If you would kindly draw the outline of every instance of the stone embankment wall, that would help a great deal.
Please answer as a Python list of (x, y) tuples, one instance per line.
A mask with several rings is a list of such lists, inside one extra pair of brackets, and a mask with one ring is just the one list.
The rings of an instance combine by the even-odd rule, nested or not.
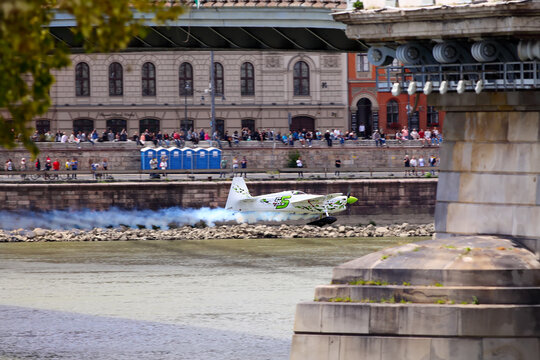
[[(230, 186), (230, 181), (210, 182), (193, 181), (192, 182), (134, 183), (38, 184), (0, 184), (0, 210), (30, 210), (85, 209), (103, 210), (112, 207), (131, 209), (156, 209), (176, 206), (184, 208), (221, 207), (225, 205)], [(274, 181), (248, 181), (247, 185), (252, 196), (294, 189), (315, 194), (323, 194), (349, 191), (360, 200), (350, 208), (350, 215), (401, 214), (434, 214), (437, 179), (393, 179), (388, 180)]]
[[(333, 169), (336, 158), (341, 159), (343, 169), (377, 167), (398, 167), (403, 166), (403, 159), (406, 154), (417, 157), (423, 156), (426, 162), (432, 154), (438, 157), (439, 147), (421, 147), (419, 142), (415, 142), (417, 146), (395, 146), (380, 148), (364, 145), (373, 143), (365, 141), (357, 144), (336, 145), (329, 148), (321, 142), (311, 148), (277, 146), (273, 148), (272, 142), (266, 142), (261, 146), (256, 142), (247, 142), (239, 147), (228, 148), (227, 142), (223, 142), (223, 156), (229, 160), (230, 167), (234, 156), (240, 158), (246, 156), (249, 169), (274, 169), (287, 167), (288, 154), (293, 151), (299, 151), (306, 168), (321, 168), (326, 167)], [(50, 156), (52, 160), (57, 159), (62, 163), (67, 159), (77, 158), (81, 170), (90, 170), (91, 162), (100, 162), (104, 159), (108, 160), (110, 170), (140, 170), (140, 147), (133, 142), (125, 143), (97, 143), (93, 146), (89, 143), (83, 143), (80, 148), (74, 144), (48, 143), (38, 143), (41, 152), (39, 156), (43, 168), (45, 157)], [(21, 157), (29, 158), (29, 154), (23, 147), (11, 150), (0, 149), (0, 164), (4, 164), (8, 159), (12, 159), (17, 170)]]

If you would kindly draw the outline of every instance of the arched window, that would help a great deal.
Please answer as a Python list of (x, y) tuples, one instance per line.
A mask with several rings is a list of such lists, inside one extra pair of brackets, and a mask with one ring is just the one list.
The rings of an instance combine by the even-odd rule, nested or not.
[(139, 132), (142, 133), (146, 131), (144, 130), (147, 130), (151, 133), (158, 133), (160, 130), (160, 121), (156, 119), (152, 119), (146, 118), (145, 119), (141, 119), (139, 122)]
[(154, 64), (149, 62), (145, 62), (142, 67), (142, 96), (156, 96), (156, 75), (155, 68)]
[(50, 120), (36, 120), (36, 130), (37, 130), (39, 134), (44, 134), (50, 131)]
[(109, 96), (123, 96), (123, 70), (122, 65), (117, 62), (114, 62), (109, 65)]
[(249, 129), (253, 134), (255, 131), (255, 120), (251, 119), (244, 119), (241, 121), (241, 125), (242, 129), (246, 128)]
[(76, 65), (75, 72), (75, 80), (76, 96), (90, 96), (90, 73), (88, 64), (81, 62)]
[(186, 62), (185, 62), (180, 65), (179, 72), (179, 92), (181, 96), (193, 96), (193, 72), (192, 65)]
[(254, 96), (254, 68), (252, 64), (248, 62), (246, 62), (241, 65), (241, 96)]
[(115, 134), (121, 133), (121, 131), (127, 128), (127, 121), (123, 119), (108, 119), (106, 122), (106, 128), (107, 132), (110, 129)]
[(90, 119), (78, 119), (73, 121), (73, 131), (76, 135), (80, 131), (88, 135), (93, 131), (94, 127), (94, 121)]
[(294, 66), (293, 71), (293, 78), (294, 96), (306, 96), (310, 94), (310, 89), (309, 68), (308, 64), (302, 61), (298, 61)]
[(181, 121), (181, 130), (185, 132), (189, 131), (190, 130), (194, 131), (194, 121), (189, 119), (184, 119), (182, 120)]
[(218, 96), (223, 96), (224, 94), (224, 75), (223, 66), (219, 63), (214, 63), (214, 73), (215, 95)]
[(399, 107), (397, 101), (393, 100), (389, 100), (387, 104), (387, 123), (389, 126), (394, 124), (397, 125), (399, 121)]
[(215, 129), (218, 133), (220, 137), (223, 136), (223, 135), (225, 131), (225, 121), (221, 119), (217, 119), (216, 122)]

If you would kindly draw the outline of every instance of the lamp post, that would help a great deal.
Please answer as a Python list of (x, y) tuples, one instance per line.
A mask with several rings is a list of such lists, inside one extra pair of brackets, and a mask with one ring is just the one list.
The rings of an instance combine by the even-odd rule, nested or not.
[(211, 104), (211, 138), (213, 137), (215, 130), (215, 79), (214, 58), (214, 53), (212, 50), (210, 53), (210, 82)]
[[(186, 81), (184, 90), (185, 100), (185, 111), (184, 116), (185, 126), (188, 122), (187, 109), (187, 97), (189, 92), (191, 88), (190, 82), (188, 81)], [(180, 123), (180, 130), (182, 130), (182, 126)]]

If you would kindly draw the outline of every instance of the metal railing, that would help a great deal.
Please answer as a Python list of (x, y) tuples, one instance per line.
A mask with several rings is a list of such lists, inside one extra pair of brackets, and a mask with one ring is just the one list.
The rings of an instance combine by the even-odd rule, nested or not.
[(394, 83), (398, 82), (402, 89), (406, 90), (412, 81), (416, 82), (417, 92), (421, 92), (428, 81), (432, 83), (434, 91), (438, 91), (442, 81), (447, 81), (449, 91), (456, 91), (460, 80), (464, 80), (465, 90), (474, 90), (478, 80), (483, 80), (483, 89), (493, 91), (520, 90), (529, 90), (540, 89), (540, 62), (536, 61), (529, 62), (503, 62), (487, 63), (453, 64), (414, 65), (398, 66), (385, 66), (376, 68), (376, 85), (379, 92), (391, 92)]

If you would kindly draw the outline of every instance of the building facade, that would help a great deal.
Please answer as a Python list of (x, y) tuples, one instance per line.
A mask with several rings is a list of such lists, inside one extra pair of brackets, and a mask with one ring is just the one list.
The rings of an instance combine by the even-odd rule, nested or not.
[(386, 134), (393, 135), (405, 126), (410, 130), (416, 129), (417, 131), (436, 128), (442, 129), (445, 112), (439, 112), (433, 107), (427, 105), (427, 97), (421, 92), (410, 97), (405, 90), (398, 96), (394, 96), (390, 93), (377, 92), (376, 81), (376, 68), (368, 62), (367, 54), (360, 54), (348, 53), (349, 114), (351, 127), (358, 130), (365, 137), (371, 136), (375, 129), (382, 129)]
[[(170, 52), (115, 53), (111, 54), (75, 54), (71, 56), (72, 63), (70, 67), (55, 72), (56, 81), (51, 90), (53, 105), (45, 115), (35, 120), (35, 126), (40, 133), (48, 131), (82, 132), (88, 133), (95, 129), (99, 132), (110, 129), (118, 133), (124, 128), (130, 136), (145, 131), (169, 133), (183, 129), (211, 129), (210, 51)], [(266, 129), (283, 132), (304, 128), (308, 130), (336, 128), (349, 131), (349, 117), (347, 109), (347, 55), (326, 53), (258, 52), (236, 51), (214, 53), (214, 54), (215, 98), (215, 127), (221, 132), (231, 132), (246, 127), (253, 129)]]

